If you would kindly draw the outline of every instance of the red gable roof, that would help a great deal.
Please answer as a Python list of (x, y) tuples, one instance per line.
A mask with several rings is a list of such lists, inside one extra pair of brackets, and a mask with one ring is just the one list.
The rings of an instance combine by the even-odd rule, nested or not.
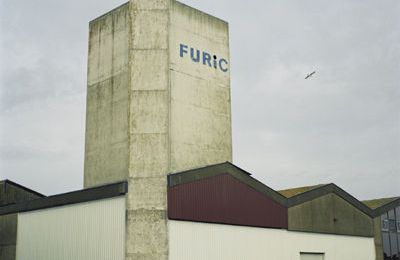
[[(287, 228), (287, 208), (282, 204), (265, 194), (255, 189), (227, 172), (226, 173), (176, 185), (168, 188), (168, 215), (169, 219), (205, 222), (214, 223), (239, 225), (250, 226), (276, 228)], [(252, 178), (246, 174), (245, 178)]]

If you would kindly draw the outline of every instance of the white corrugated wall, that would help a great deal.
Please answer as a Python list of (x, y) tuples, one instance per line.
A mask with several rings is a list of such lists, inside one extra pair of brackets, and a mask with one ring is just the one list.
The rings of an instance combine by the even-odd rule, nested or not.
[(115, 198), (107, 199), (35, 211), (18, 214), (17, 249), (17, 260), (110, 260), (120, 260), (125, 259), (125, 197), (119, 197)]
[(323, 260), (375, 260), (375, 254), (373, 238), (299, 232), (295, 232), (279, 229), (258, 228), (228, 225), (200, 223), (184, 221), (168, 221), (169, 233), (169, 252), (170, 256), (169, 260), (258, 260), (262, 259), (269, 260), (301, 260), (300, 252), (315, 253), (323, 253)]

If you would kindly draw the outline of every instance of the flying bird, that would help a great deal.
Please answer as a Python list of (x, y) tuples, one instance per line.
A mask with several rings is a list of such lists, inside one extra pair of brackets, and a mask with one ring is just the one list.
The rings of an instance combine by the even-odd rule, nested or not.
[(304, 78), (307, 79), (312, 76), (312, 75), (316, 73), (316, 71), (313, 71), (313, 72), (309, 74)]

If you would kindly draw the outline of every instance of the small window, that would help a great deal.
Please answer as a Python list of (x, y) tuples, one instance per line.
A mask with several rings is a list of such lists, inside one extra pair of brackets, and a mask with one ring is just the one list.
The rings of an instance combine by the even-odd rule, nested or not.
[(385, 213), (381, 215), (381, 230), (384, 231), (388, 231), (389, 229), (389, 224), (387, 212), (385, 212)]
[(389, 231), (389, 220), (385, 219), (386, 220), (382, 220), (382, 224), (381, 225), (382, 231)]
[(324, 253), (307, 252), (301, 252), (300, 255), (300, 260), (324, 260)]

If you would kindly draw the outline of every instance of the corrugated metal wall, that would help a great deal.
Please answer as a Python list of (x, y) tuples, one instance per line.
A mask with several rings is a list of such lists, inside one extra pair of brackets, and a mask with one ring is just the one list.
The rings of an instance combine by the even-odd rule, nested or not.
[(98, 260), (120, 260), (125, 259), (125, 197), (114, 198), (47, 209), (18, 214), (17, 247), (17, 260), (89, 260), (93, 259)]
[(204, 222), (221, 223), (250, 226), (282, 228), (287, 228), (287, 208), (275, 201), (271, 198), (259, 192), (228, 174), (221, 175), (189, 183), (179, 185), (168, 188), (168, 215), (170, 219), (181, 220), (187, 220)]
[(262, 259), (269, 260), (301, 260), (300, 252), (315, 253), (324, 253), (324, 260), (375, 260), (375, 254), (373, 238), (350, 236), (287, 231), (283, 229), (260, 228), (228, 225), (202, 223), (183, 221), (173, 221), (168, 221), (170, 243), (169, 260), (258, 260)]

